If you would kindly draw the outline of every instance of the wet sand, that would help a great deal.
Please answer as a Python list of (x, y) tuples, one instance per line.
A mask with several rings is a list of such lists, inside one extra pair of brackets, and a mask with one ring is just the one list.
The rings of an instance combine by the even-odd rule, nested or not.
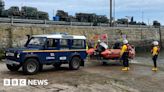
[[(60, 70), (55, 70), (53, 67), (49, 66), (44, 66), (44, 70), (35, 75), (24, 75), (23, 76), (22, 71), (20, 68), (19, 72), (10, 72), (6, 67), (4, 63), (0, 63), (0, 92), (31, 92), (29, 91), (36, 92), (163, 92), (164, 88), (164, 71), (163, 67), (160, 67), (159, 71), (155, 72), (151, 71), (152, 66), (151, 65), (147, 65), (140, 63), (135, 64), (137, 60), (133, 60), (131, 65), (130, 67), (130, 71), (127, 72), (121, 71), (122, 66), (121, 63), (112, 62), (105, 66), (101, 65), (100, 62), (87, 62), (85, 67), (81, 67), (79, 70), (75, 71), (69, 70), (66, 66), (62, 66)], [(27, 79), (48, 79), (49, 84), (46, 86), (29, 86), (21, 87), (19, 86), (15, 87), (11, 87), (13, 86), (7, 87), (3, 86), (3, 80), (4, 78), (8, 78)]]

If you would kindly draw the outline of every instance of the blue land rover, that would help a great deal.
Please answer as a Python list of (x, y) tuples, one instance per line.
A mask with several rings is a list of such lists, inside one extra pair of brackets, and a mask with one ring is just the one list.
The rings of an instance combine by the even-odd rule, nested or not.
[(59, 34), (49, 34), (45, 35), (35, 35), (29, 38), (24, 47), (22, 48), (13, 48), (7, 49), (5, 55), (6, 55), (6, 59), (3, 60), (6, 62), (7, 68), (11, 71), (18, 71), (21, 66), (23, 71), (26, 74), (35, 74), (43, 68), (43, 65), (52, 65), (56, 68), (58, 68), (63, 64), (69, 64), (69, 68), (75, 70), (79, 69), (80, 66), (84, 66), (84, 62), (86, 58), (87, 54), (86, 53), (86, 37), (84, 36), (71, 35)]

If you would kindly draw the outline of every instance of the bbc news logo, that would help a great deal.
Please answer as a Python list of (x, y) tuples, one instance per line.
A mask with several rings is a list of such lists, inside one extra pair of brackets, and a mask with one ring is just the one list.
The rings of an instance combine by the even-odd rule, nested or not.
[(31, 86), (44, 85), (48, 85), (48, 80), (47, 79), (43, 80), (38, 80), (32, 79), (34, 80), (26, 79), (4, 79), (3, 81), (3, 85), (6, 86)]

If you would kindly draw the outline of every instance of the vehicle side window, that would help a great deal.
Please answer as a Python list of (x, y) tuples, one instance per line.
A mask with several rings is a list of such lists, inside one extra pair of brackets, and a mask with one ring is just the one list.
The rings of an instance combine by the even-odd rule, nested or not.
[(73, 40), (72, 43), (73, 41), (72, 46), (72, 48), (75, 49), (84, 49), (85, 48), (84, 44), (85, 46), (84, 41), (85, 40)]
[(63, 49), (68, 49), (69, 48), (68, 44), (68, 40), (66, 39), (60, 39), (60, 48)]
[(47, 42), (47, 47), (52, 48), (56, 48), (58, 44), (58, 40), (56, 39), (48, 39)]
[(40, 46), (44, 45), (45, 41), (45, 39), (43, 38), (38, 38), (40, 37), (36, 38), (38, 37), (33, 37), (29, 42), (28, 44), (31, 45), (36, 45)]

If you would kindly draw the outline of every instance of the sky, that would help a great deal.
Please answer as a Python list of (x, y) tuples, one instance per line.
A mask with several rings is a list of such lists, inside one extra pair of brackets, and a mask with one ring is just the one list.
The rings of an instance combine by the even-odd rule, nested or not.
[[(49, 13), (50, 20), (54, 16), (57, 10), (63, 10), (69, 13), (69, 15), (75, 15), (75, 13), (85, 12), (86, 13), (95, 13), (98, 15), (107, 15), (105, 16), (109, 17), (109, 1), (111, 0), (4, 0), (5, 2), (5, 9), (7, 9), (12, 6), (20, 6), (18, 7), (25, 6), (29, 6), (36, 7), (41, 11), (45, 11)], [(153, 20), (157, 20), (164, 25), (164, 9), (163, 11), (164, 5), (164, 0), (114, 0), (112, 1), (116, 3), (112, 5), (116, 6), (115, 7), (113, 11), (116, 11), (113, 13), (113, 17), (114, 15), (116, 19), (122, 18), (126, 18), (126, 16), (133, 16), (135, 21), (143, 21), (148, 24), (152, 24)]]

